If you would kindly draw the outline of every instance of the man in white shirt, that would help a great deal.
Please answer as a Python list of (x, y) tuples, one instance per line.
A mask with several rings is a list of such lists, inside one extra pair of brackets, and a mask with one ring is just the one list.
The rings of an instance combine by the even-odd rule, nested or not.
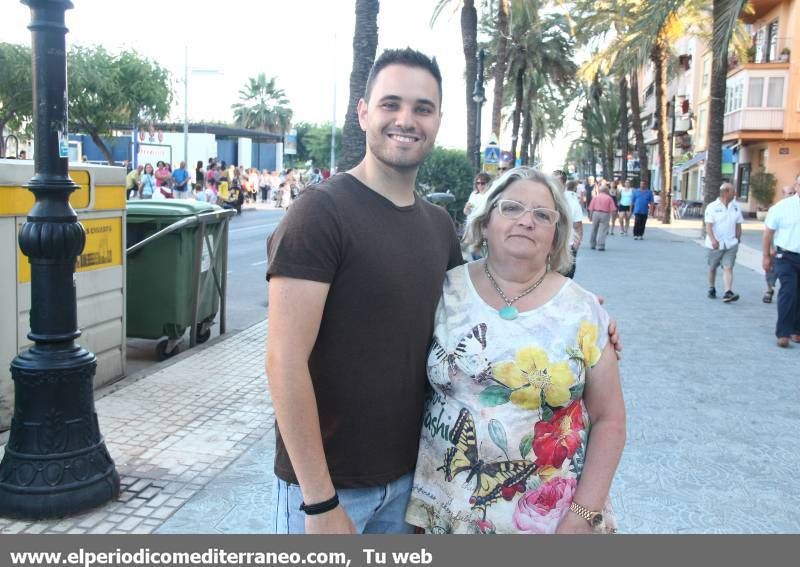
[(733, 187), (729, 182), (725, 182), (721, 185), (719, 198), (708, 205), (705, 212), (706, 234), (705, 246), (708, 250), (707, 258), (709, 269), (708, 279), (709, 283), (708, 297), (712, 299), (717, 297), (715, 285), (717, 268), (721, 265), (723, 269), (723, 279), (725, 290), (722, 301), (729, 303), (739, 299), (739, 295), (732, 291), (733, 270), (741, 234), (741, 226), (743, 219), (740, 207), (733, 197)]
[[(771, 207), (767, 215), (762, 243), (762, 264), (765, 271), (770, 271), (773, 267), (781, 284), (778, 295), (778, 317), (776, 325), (777, 346), (784, 348), (789, 347), (790, 341), (800, 343), (800, 174), (795, 180), (795, 195), (783, 199)], [(776, 253), (774, 260), (769, 250), (774, 238)]]
[(567, 183), (567, 175), (563, 171), (555, 170), (553, 175), (559, 183), (570, 209), (573, 228), (573, 241), (570, 248), (573, 258), (573, 263), (568, 273), (562, 274), (569, 278), (573, 278), (576, 270), (576, 256), (582, 240), (583, 234), (583, 210), (575, 189), (576, 184), (573, 180)]

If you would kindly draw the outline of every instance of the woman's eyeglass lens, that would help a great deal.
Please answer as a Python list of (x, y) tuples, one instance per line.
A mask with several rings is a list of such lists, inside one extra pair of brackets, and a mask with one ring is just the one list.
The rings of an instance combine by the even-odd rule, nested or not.
[(500, 200), (498, 203), (498, 210), (502, 216), (513, 219), (518, 219), (528, 212), (532, 213), (533, 221), (538, 224), (550, 226), (556, 224), (560, 217), (558, 211), (545, 208), (527, 208), (522, 204), (512, 200)]

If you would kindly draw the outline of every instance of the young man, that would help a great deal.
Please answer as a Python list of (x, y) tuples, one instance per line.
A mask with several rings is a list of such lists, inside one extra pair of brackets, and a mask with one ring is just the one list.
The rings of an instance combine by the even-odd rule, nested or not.
[(273, 499), (275, 533), (403, 533), (411, 530), (404, 520), (417, 454), (426, 383), (426, 359), (433, 329), (433, 318), (446, 271), (462, 262), (460, 248), (451, 219), (444, 210), (420, 198), (415, 191), (416, 172), (432, 149), (441, 119), (441, 76), (435, 61), (411, 49), (386, 51), (376, 60), (358, 108), (359, 123), (366, 134), (366, 155), (359, 165), (303, 192), (269, 240), (269, 323), (266, 368), (276, 419), (275, 489)]
[[(415, 194), (416, 171), (431, 150), (441, 121), (441, 76), (436, 63), (420, 53), (409, 49), (385, 51), (374, 64), (358, 110), (359, 122), (366, 135), (366, 156), (355, 168), (303, 193), (269, 241), (269, 334), (266, 366), (277, 425), (275, 513), (277, 533), (408, 532), (404, 517), (412, 480), (424, 401), (426, 354), (432, 333), (433, 316), (446, 270), (461, 263), (460, 246), (448, 214)], [(307, 506), (324, 504), (321, 508), (299, 511), (302, 501)]]
[[(795, 194), (780, 201), (771, 207), (766, 218), (762, 246), (763, 257), (762, 262), (765, 272), (771, 271), (773, 267), (781, 284), (778, 296), (778, 317), (776, 325), (777, 346), (787, 348), (791, 342), (800, 343), (800, 175), (795, 182)], [(774, 259), (769, 251), (774, 239), (776, 250)]]
[(707, 258), (709, 269), (708, 278), (709, 284), (708, 297), (712, 299), (717, 297), (715, 285), (717, 268), (721, 265), (723, 269), (723, 282), (726, 289), (722, 300), (727, 303), (733, 302), (739, 299), (739, 295), (732, 291), (733, 271), (741, 235), (741, 225), (743, 221), (743, 216), (740, 208), (733, 198), (733, 185), (725, 181), (720, 187), (720, 193), (718, 198), (707, 206), (704, 217), (706, 225), (706, 233), (705, 246), (708, 250)]

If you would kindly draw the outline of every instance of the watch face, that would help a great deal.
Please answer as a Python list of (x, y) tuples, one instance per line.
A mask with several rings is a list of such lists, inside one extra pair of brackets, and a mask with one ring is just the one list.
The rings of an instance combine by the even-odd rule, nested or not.
[(590, 522), (593, 528), (599, 527), (603, 523), (604, 519), (602, 514), (600, 513), (596, 513)]

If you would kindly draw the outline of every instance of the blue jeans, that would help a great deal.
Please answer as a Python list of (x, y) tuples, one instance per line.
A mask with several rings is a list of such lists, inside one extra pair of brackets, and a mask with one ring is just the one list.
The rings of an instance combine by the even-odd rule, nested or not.
[[(377, 534), (402, 534), (413, 533), (414, 528), (405, 522), (405, 514), (413, 482), (413, 473), (409, 473), (385, 485), (373, 487), (349, 489), (337, 489), (340, 503), (352, 521), (358, 533)], [(298, 485), (288, 483), (276, 477), (274, 483), (272, 504), (274, 513), (274, 534), (302, 534), (305, 530), (305, 514), (299, 510), (302, 500), (302, 494)]]
[(774, 269), (780, 281), (781, 287), (779, 288), (777, 305), (778, 317), (776, 325), (776, 337), (788, 337), (793, 334), (800, 334), (800, 254), (793, 254), (779, 251), (780, 258), (775, 259)]

